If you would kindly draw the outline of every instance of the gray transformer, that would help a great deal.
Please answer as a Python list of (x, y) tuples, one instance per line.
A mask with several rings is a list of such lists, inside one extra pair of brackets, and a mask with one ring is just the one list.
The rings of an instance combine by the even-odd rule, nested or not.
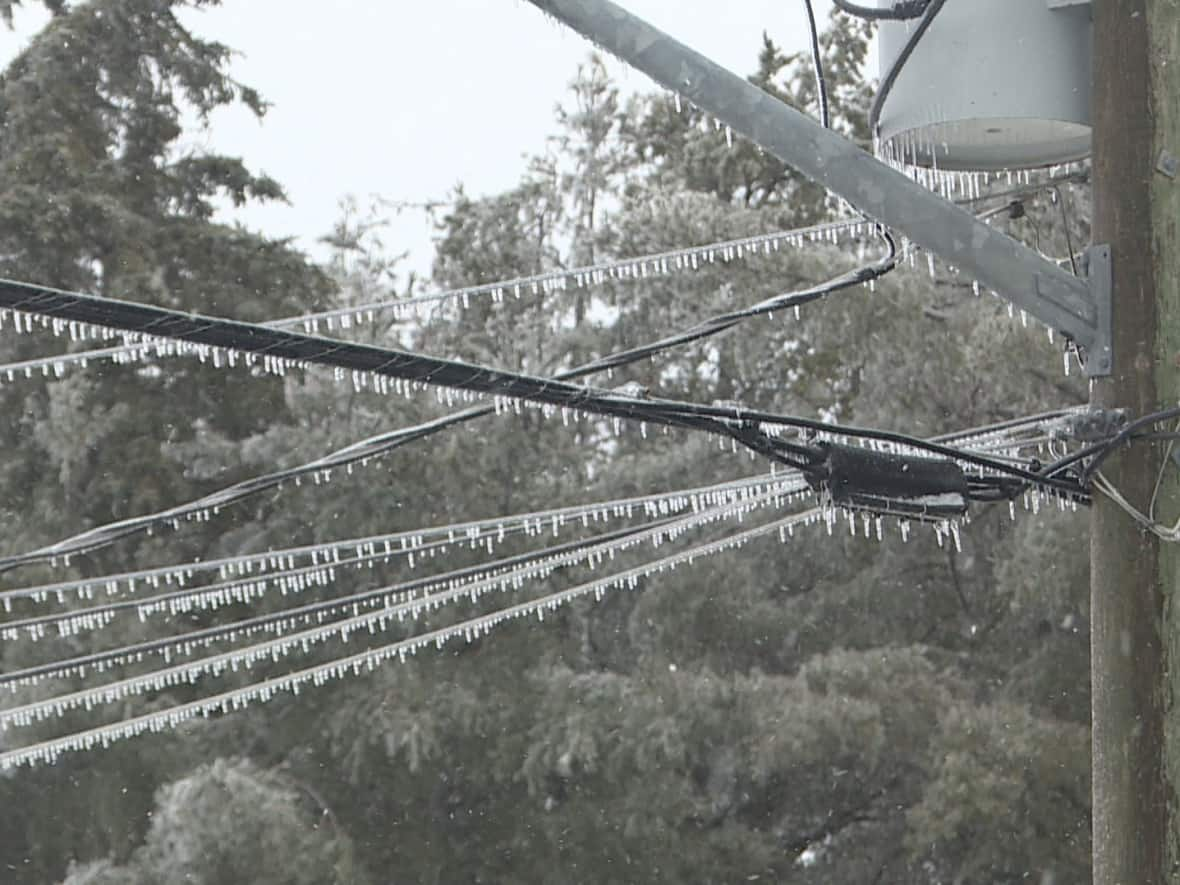
[[(894, 162), (942, 169), (987, 171), (1052, 166), (1085, 158), (1090, 152), (1091, 8), (1085, 0), (948, 0), (902, 68), (881, 109), (879, 121), (880, 154)], [(915, 21), (882, 21), (878, 29), (882, 81), (909, 40)], [(879, 7), (892, 7), (895, 0), (878, 0)]]

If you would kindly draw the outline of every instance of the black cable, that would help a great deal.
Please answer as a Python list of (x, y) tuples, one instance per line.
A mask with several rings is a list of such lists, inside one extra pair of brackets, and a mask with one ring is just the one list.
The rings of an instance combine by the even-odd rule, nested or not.
[(890, 7), (883, 8), (862, 6), (845, 0), (833, 0), (833, 4), (844, 13), (870, 21), (887, 20), (909, 20), (921, 16), (931, 0), (899, 0)]
[[(6, 622), (2, 626), (7, 630), (27, 629), (70, 620), (82, 615), (94, 617), (134, 609), (146, 604), (160, 606), (196, 595), (204, 595), (221, 588), (235, 587), (252, 579), (248, 575), (233, 580), (173, 591), (153, 596), (143, 597), (76, 610)], [(951, 434), (935, 438), (930, 441), (950, 443), (957, 439), (967, 440), (975, 437), (986, 436), (1061, 418), (1070, 413), (1070, 409), (1057, 409), (1019, 418), (961, 430)], [(322, 569), (340, 565), (351, 566), (367, 561), (367, 557), (339, 562), (335, 561), (263, 572), (254, 577), (259, 580), (274, 580), (304, 574), (311, 574)], [(445, 540), (414, 548), (416, 555), (439, 544), (450, 545), (451, 540)], [(128, 579), (129, 574), (93, 578), (95, 582)], [(39, 588), (43, 593), (60, 592), (60, 586), (46, 585)], [(342, 545), (360, 544), (369, 539), (353, 539), (337, 542)], [(275, 551), (280, 555), (296, 552), (306, 552), (312, 548), (293, 551)], [(518, 531), (528, 526), (522, 525), (511, 531)], [(377, 553), (378, 558), (389, 554)], [(218, 560), (206, 564), (216, 565)]]
[(492, 414), (493, 406), (478, 406), (408, 428), (400, 428), (351, 445), (312, 462), (245, 480), (190, 502), (150, 514), (100, 526), (21, 556), (0, 559), (0, 571), (57, 557), (90, 552), (163, 523), (187, 517), (193, 514), (230, 505), (287, 482), (381, 456), (395, 449), (476, 417)]
[[(750, 307), (712, 317), (686, 330), (652, 342), (599, 358), (558, 377), (572, 378), (621, 367), (656, 355), (667, 350), (713, 336), (729, 329), (746, 319), (796, 308), (842, 290), (873, 281), (887, 274), (896, 267), (897, 253), (896, 243), (888, 233), (878, 227), (878, 232), (887, 243), (888, 253), (876, 262), (841, 275), (811, 288), (773, 296)], [(746, 414), (743, 410), (736, 417), (740, 418)]]
[(1180, 408), (1173, 407), (1169, 409), (1150, 414), (1130, 422), (1108, 442), (1103, 445), (1095, 454), (1092, 460), (1082, 468), (1082, 482), (1088, 482), (1090, 477), (1098, 470), (1102, 463), (1122, 445), (1137, 440), (1137, 432), (1141, 428), (1154, 425), (1164, 421), (1180, 418)]
[[(521, 565), (649, 532), (684, 518), (673, 515), (647, 523), (568, 542), (543, 549), (429, 576), (398, 584), (359, 592), (224, 624), (26, 668), (0, 675), (0, 685), (15, 683), (53, 673), (65, 673), (107, 663), (124, 661), (131, 655), (138, 657), (184, 646), (186, 655), (193, 644), (207, 647), (214, 641), (237, 638), (234, 634), (246, 636), (272, 625), (280, 624), (276, 635), (283, 635), (285, 621), (294, 629), (296, 621), (321, 624), (326, 616), (346, 610), (356, 612), (359, 605), (424, 588), (431, 585), (481, 574), (492, 580)], [(967, 476), (968, 499), (981, 502), (1010, 500), (1027, 487), (1027, 483), (1007, 477)], [(1059, 410), (955, 433), (944, 438), (948, 440), (1025, 425), (1031, 421), (1060, 417), (1063, 413)], [(106, 610), (124, 610), (141, 604), (144, 600), (130, 600), (84, 611), (94, 615)], [(215, 584), (198, 589), (205, 593), (223, 585)], [(56, 620), (79, 614), (72, 612), (51, 617)], [(753, 424), (743, 425), (743, 433), (749, 432)], [(763, 446), (764, 440), (756, 437), (756, 446)], [(554, 568), (566, 568), (573, 564), (563, 563)], [(223, 584), (236, 586), (240, 579)], [(1089, 501), (1085, 496), (1074, 496), (1079, 500)], [(1162, 421), (1165, 416), (1152, 416)]]
[[(832, 424), (791, 417), (789, 423), (780, 416), (754, 410), (742, 410), (745, 421), (766, 424), (779, 424), (850, 439), (872, 440), (896, 444), (1011, 476), (1031, 484), (1045, 486), (1067, 493), (1077, 491), (1077, 485), (1062, 481), (1056, 481), (1050, 477), (994, 459), (953, 448), (939, 443), (896, 432)], [(700, 413), (708, 415), (713, 407), (698, 406)]]
[(734, 436), (725, 419), (741, 421), (741, 409), (714, 407), (706, 411), (695, 404), (666, 400), (657, 403), (627, 395), (546, 378), (400, 350), (326, 338), (232, 320), (199, 316), (153, 306), (59, 290), (11, 281), (0, 281), (0, 306), (57, 320), (103, 327), (247, 355), (248, 363), (260, 356), (282, 372), (289, 366), (320, 365), (402, 382), (438, 386), (604, 416), (681, 428), (712, 431), (724, 436)]
[(1045, 187), (1055, 194), (1057, 203), (1060, 208), (1063, 224), (1064, 232), (1071, 268), (1074, 276), (1078, 276), (1078, 268), (1075, 256), (1070, 229), (1070, 221), (1068, 212), (1064, 203), (1064, 197), (1059, 187), (1055, 184), (1050, 184)]
[(1180, 417), (1180, 408), (1172, 408), (1150, 414), (1129, 423), (1117, 434), (1109, 439), (1094, 443), (1061, 458), (1044, 467), (1039, 473), (1045, 477), (1053, 477), (1089, 458), (1094, 458), (1091, 462), (1080, 469), (1080, 482), (1083, 486), (1088, 485), (1089, 478), (1108, 457), (1121, 445), (1142, 440), (1164, 439), (1168, 435), (1148, 434), (1137, 434), (1140, 428)]
[[(910, 35), (906, 43), (882, 79), (870, 110), (869, 121), (870, 132), (876, 137), (879, 132), (879, 124), (881, 111), (899, 75), (934, 20), (945, 5), (946, 0), (929, 0), (924, 6), (920, 20)], [(840, 0), (835, 0), (837, 6), (842, 8)], [(905, 16), (910, 19), (915, 16)]]
[(814, 71), (817, 85), (817, 99), (819, 107), (821, 123), (826, 128), (830, 128), (830, 112), (826, 80), (823, 68), (822, 57), (817, 24), (811, 0), (803, 0), (809, 24), (809, 30)]

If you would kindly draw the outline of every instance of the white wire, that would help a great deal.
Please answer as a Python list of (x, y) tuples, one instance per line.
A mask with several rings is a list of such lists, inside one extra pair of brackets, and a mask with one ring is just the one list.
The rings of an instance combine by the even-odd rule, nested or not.
[(1158, 522), (1142, 512), (1129, 502), (1126, 498), (1101, 471), (1096, 471), (1093, 482), (1094, 488), (1103, 493), (1132, 518), (1136, 522), (1161, 540), (1172, 543), (1180, 542), (1180, 520), (1174, 525), (1170, 526)]

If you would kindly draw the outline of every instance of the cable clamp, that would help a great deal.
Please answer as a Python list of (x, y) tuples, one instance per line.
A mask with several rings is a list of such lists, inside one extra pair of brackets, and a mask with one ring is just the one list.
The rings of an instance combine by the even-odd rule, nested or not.
[(967, 511), (968, 480), (961, 466), (950, 460), (898, 455), (894, 453), (828, 443), (818, 445), (825, 459), (815, 472), (807, 476), (808, 481), (824, 500), (851, 510), (864, 510), (879, 514), (895, 514), (920, 519), (941, 520), (963, 516)]
[(1069, 416), (1060, 432), (1063, 438), (1086, 443), (1101, 442), (1112, 438), (1122, 431), (1129, 421), (1129, 410), (1124, 408), (1114, 409), (1093, 408), (1088, 411)]

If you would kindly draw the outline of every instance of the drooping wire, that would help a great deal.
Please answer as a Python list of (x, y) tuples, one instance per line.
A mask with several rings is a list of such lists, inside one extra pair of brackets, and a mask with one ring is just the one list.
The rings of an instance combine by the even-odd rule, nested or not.
[(812, 0), (803, 0), (809, 26), (809, 32), (814, 71), (817, 89), (817, 98), (820, 114), (821, 123), (826, 128), (831, 128), (830, 111), (826, 80), (823, 68), (818, 29), (813, 7)]
[(1110, 499), (1144, 529), (1164, 542), (1175, 543), (1180, 542), (1180, 521), (1171, 526), (1159, 523), (1153, 515), (1145, 514), (1127, 500), (1114, 484), (1104, 474), (1100, 469), (1094, 473), (1093, 481), (1093, 487)]
[[(1146, 513), (1142, 512), (1127, 499), (1096, 465), (1087, 472), (1093, 475), (1091, 481), (1095, 489), (1108, 497), (1145, 529), (1161, 540), (1170, 543), (1180, 543), (1180, 518), (1172, 526), (1159, 521), (1156, 516), (1156, 507), (1164, 479), (1170, 466), (1178, 466), (1173, 457), (1176, 442), (1180, 437), (1180, 424), (1171, 431), (1157, 432), (1137, 432), (1127, 438), (1127, 442), (1144, 441), (1166, 441), (1167, 445), (1162, 455)], [(1161, 423), (1172, 418), (1157, 412), (1151, 423)]]
[[(811, 0), (803, 0), (809, 27), (810, 48), (817, 87), (817, 99), (821, 123), (825, 129), (831, 129), (831, 112), (818, 27)], [(891, 260), (896, 259), (897, 248), (895, 240), (882, 225), (875, 224), (874, 228), (878, 235), (884, 239), (888, 245)], [(860, 215), (868, 222), (867, 217)]]

